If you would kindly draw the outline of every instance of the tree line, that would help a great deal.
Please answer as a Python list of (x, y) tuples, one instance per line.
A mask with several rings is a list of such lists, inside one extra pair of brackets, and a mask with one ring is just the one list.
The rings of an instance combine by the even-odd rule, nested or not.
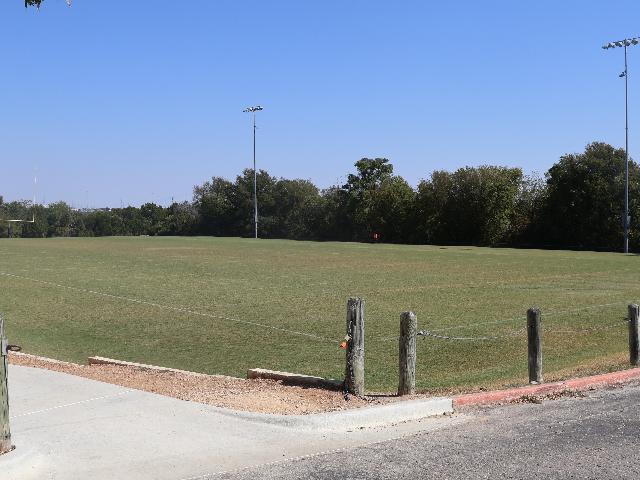
[[(413, 188), (401, 177), (393, 174), (393, 165), (385, 158), (363, 158), (355, 163), (356, 173), (349, 174), (345, 183), (320, 190), (310, 180), (275, 178), (262, 169), (257, 172), (258, 220), (258, 237), (263, 238), (309, 239), (444, 244), (519, 244), (618, 249), (622, 245), (625, 174), (625, 151), (601, 142), (587, 144), (584, 152), (564, 155), (543, 176), (524, 175), (521, 169), (489, 165), (459, 168), (455, 171), (437, 170)], [(35, 223), (12, 223), (12, 237), (25, 237), (144, 235), (196, 235), (252, 237), (254, 233), (254, 171), (246, 168), (233, 182), (221, 177), (215, 177), (194, 188), (192, 202), (174, 203), (167, 208), (148, 203), (139, 208), (132, 207), (87, 213), (72, 211), (65, 202), (56, 202), (46, 207), (26, 201), (4, 203), (0, 195), (0, 219), (35, 218)], [(637, 212), (640, 192), (640, 170), (635, 162), (629, 160), (629, 212)], [(628, 240), (630, 248), (640, 248), (640, 238), (633, 218)], [(5, 229), (0, 236), (8, 236)]]

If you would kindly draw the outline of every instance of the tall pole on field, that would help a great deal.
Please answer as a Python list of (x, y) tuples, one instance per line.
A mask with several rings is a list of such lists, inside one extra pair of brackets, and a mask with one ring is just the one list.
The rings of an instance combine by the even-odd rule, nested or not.
[(256, 131), (255, 112), (264, 108), (260, 106), (246, 108), (243, 112), (253, 112), (254, 127), (253, 130), (253, 139), (254, 161), (254, 209), (255, 238), (258, 239), (258, 222), (257, 199), (257, 182), (256, 159), (256, 145), (255, 141), (256, 137)]
[(603, 49), (615, 48), (616, 46), (620, 47), (624, 47), (625, 55), (625, 71), (618, 76), (625, 78), (625, 134), (626, 138), (625, 145), (626, 154), (625, 165), (625, 210), (622, 219), (622, 225), (624, 228), (624, 253), (628, 253), (628, 230), (630, 226), (630, 218), (628, 208), (628, 198), (629, 178), (628, 165), (629, 161), (628, 142), (628, 86), (627, 63), (627, 47), (632, 44), (636, 46), (639, 42), (639, 38), (632, 38), (610, 43), (603, 46)]

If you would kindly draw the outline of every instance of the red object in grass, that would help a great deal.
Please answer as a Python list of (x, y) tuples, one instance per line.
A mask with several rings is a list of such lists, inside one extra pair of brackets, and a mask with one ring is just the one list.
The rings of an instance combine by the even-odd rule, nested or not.
[(347, 347), (347, 343), (346, 342), (342, 342), (344, 343), (341, 343), (341, 347), (345, 348)]

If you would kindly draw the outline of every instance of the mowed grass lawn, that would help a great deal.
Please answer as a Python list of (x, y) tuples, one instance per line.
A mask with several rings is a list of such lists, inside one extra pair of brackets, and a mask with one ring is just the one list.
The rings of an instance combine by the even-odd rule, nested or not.
[[(625, 322), (628, 304), (640, 301), (638, 256), (613, 253), (290, 241), (227, 238), (115, 237), (108, 238), (0, 239), (0, 307), (10, 342), (22, 345), (25, 352), (83, 364), (93, 355), (208, 373), (245, 377), (248, 368), (264, 368), (339, 379), (344, 379), (345, 350), (339, 346), (345, 334), (346, 304), (349, 296), (363, 297), (366, 304), (365, 389), (370, 392), (392, 392), (397, 389), (399, 316), (409, 309), (418, 315), (418, 329), (450, 337), (494, 337), (513, 333), (525, 326), (527, 308), (541, 308), (543, 328), (556, 331), (593, 329)], [(417, 365), (417, 388), (438, 394), (519, 385), (528, 383), (526, 330), (512, 336), (494, 340), (451, 340), (428, 337), (418, 338)], [(628, 368), (628, 340), (627, 325), (585, 333), (543, 333), (543, 375), (548, 380)]]

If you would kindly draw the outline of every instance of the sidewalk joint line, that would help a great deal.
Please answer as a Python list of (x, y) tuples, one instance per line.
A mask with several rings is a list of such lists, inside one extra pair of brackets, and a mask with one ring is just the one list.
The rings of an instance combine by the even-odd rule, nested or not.
[(80, 401), (58, 406), (36, 411), (22, 414), (9, 417), (11, 419), (17, 418), (21, 417), (49, 411), (61, 408), (77, 405), (103, 399), (112, 397), (120, 395), (127, 393), (133, 392), (135, 390), (126, 390), (128, 391), (121, 392), (114, 394), (94, 398)]

